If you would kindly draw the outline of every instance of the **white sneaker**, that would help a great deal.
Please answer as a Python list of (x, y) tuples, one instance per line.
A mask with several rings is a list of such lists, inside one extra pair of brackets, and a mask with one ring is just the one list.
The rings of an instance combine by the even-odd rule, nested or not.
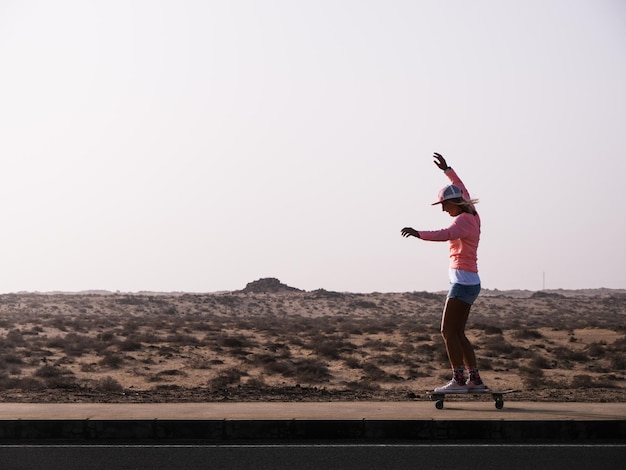
[(487, 387), (486, 387), (484, 383), (482, 381), (480, 384), (476, 384), (472, 381), (468, 379), (467, 383), (466, 381), (466, 386), (469, 392), (474, 391), (485, 391)]
[(456, 380), (452, 379), (448, 384), (442, 387), (436, 388), (434, 390), (435, 393), (467, 393), (469, 388), (464, 384), (459, 384)]

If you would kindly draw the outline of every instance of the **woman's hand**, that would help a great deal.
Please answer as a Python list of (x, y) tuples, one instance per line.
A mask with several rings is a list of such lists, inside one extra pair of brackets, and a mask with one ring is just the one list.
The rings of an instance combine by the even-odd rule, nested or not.
[(434, 157), (436, 160), (434, 162), (437, 167), (444, 171), (449, 167), (444, 157), (438, 153), (434, 152)]
[(419, 232), (410, 227), (406, 227), (401, 230), (401, 235), (406, 238), (407, 237), (413, 236), (419, 238), (420, 238), (419, 233)]

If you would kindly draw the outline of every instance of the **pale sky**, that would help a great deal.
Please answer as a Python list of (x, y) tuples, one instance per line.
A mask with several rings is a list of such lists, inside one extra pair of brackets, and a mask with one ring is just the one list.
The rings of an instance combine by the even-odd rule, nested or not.
[(625, 254), (626, 94), (626, 3), (622, 0), (405, 0), (144, 0), (0, 0), (0, 148), (2, 217), (0, 241), (0, 292), (104, 289), (203, 292), (240, 289), (253, 280), (272, 276), (293, 287), (355, 292), (439, 291), (448, 289), (448, 244), (401, 238), (402, 227), (431, 230), (447, 227), (453, 220), (432, 203), (447, 180), (432, 162), (432, 152), (442, 152), (479, 202), (482, 225), (479, 267), (483, 288), (536, 290), (547, 289), (626, 288)]

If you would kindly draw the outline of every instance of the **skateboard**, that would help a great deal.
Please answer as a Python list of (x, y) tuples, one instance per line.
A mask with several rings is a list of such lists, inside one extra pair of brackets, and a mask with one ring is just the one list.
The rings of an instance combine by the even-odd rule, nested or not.
[(474, 395), (491, 394), (494, 401), (496, 409), (502, 409), (504, 405), (503, 395), (517, 391), (515, 389), (501, 390), (501, 391), (486, 389), (484, 390), (475, 390), (467, 392), (457, 392), (439, 393), (432, 391), (427, 393), (431, 401), (435, 401), (435, 407), (438, 409), (443, 409), (446, 395)]

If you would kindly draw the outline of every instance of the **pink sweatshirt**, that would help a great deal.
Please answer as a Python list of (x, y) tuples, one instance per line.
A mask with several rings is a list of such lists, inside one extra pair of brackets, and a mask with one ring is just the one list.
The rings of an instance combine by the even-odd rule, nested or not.
[[(455, 217), (453, 222), (448, 228), (434, 231), (418, 231), (421, 239), (432, 241), (450, 241), (449, 251), (450, 255), (450, 268), (478, 273), (477, 260), (477, 252), (479, 241), (481, 224), (479, 214), (474, 215), (467, 213), (462, 213)], [(464, 199), (469, 200), (470, 196), (466, 188), (458, 176), (453, 169), (449, 169), (445, 173), (452, 183), (457, 186), (462, 190)]]

